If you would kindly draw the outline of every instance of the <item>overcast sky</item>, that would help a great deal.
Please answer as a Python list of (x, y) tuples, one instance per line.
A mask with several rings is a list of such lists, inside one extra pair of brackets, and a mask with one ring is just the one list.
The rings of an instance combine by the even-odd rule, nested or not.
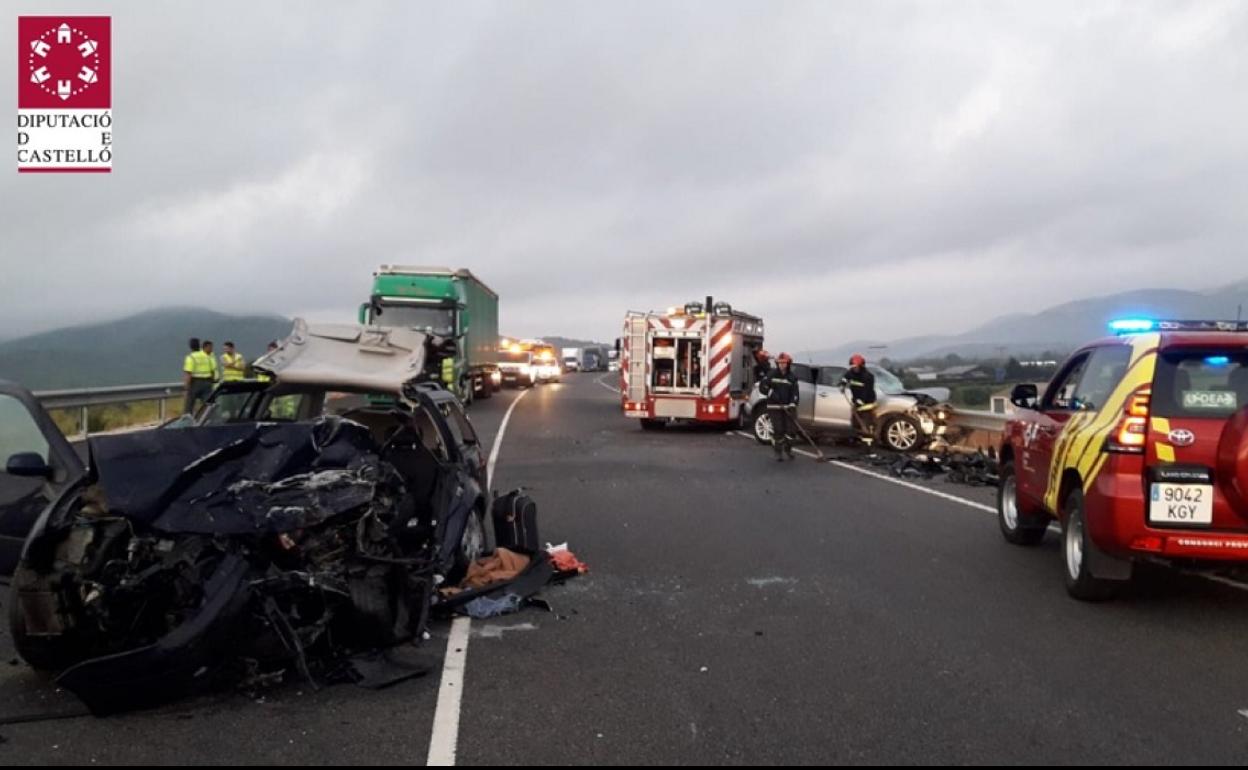
[[(96, 12), (113, 16), (114, 171), (111, 175), (17, 174), (15, 164), (0, 174), (0, 337), (169, 304), (352, 320), (377, 264), (391, 262), (469, 267), (502, 295), (502, 327), (506, 334), (616, 337), (624, 310), (665, 307), (710, 294), (767, 319), (769, 347), (826, 348), (849, 339), (961, 331), (998, 314), (1041, 309), (1063, 300), (1143, 287), (1207, 288), (1248, 277), (1248, 3), (1242, 2), (705, 2), (215, 2), (7, 3), (0, 38), (14, 44), (17, 14)], [(16, 112), (15, 80), (0, 77), (0, 101)]]

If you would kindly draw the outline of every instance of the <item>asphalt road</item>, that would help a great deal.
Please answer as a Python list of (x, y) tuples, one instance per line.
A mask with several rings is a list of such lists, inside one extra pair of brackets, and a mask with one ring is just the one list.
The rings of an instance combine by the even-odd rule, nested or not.
[[(805, 458), (781, 465), (762, 447), (734, 433), (687, 429), (647, 432), (620, 415), (616, 397), (598, 375), (582, 374), (531, 391), (514, 410), (499, 454), (495, 487), (527, 486), (539, 502), (542, 539), (568, 543), (591, 567), (591, 574), (545, 592), (554, 609), (471, 623), (457, 745), (461, 764), (1242, 763), (1248, 745), (1248, 668), (1238, 660), (1248, 633), (1248, 591), (1163, 569), (1146, 569), (1125, 598), (1103, 606), (1078, 603), (1064, 595), (1055, 536), (1033, 550), (1004, 544), (991, 514), (977, 507)], [(290, 682), (257, 699), (225, 693), (133, 715), (0, 725), (0, 756), (8, 763), (423, 763), (427, 757), (440, 673), (376, 693), (342, 685), (314, 692)], [(53, 714), (77, 707), (19, 664), (0, 671), (0, 715)], [(489, 444), (515, 391), (473, 407), (473, 421)], [(932, 482), (927, 487), (983, 505), (991, 502), (989, 491)], [(440, 660), (448, 627), (440, 624), (426, 650)]]

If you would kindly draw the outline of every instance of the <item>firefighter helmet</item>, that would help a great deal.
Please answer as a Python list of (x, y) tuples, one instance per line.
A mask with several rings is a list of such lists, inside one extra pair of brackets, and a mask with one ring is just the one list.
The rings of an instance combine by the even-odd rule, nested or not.
[(854, 367), (861, 366), (865, 365), (866, 362), (864, 357), (860, 354), (856, 353), (851, 356), (850, 361), (850, 365)]
[(788, 364), (792, 362), (792, 357), (786, 352), (782, 352), (777, 359), (778, 362)]

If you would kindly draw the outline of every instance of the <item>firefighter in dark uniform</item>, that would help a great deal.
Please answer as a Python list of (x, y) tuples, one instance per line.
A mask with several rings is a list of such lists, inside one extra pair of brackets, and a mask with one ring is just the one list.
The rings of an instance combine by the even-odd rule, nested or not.
[(792, 445), (799, 395), (798, 381), (791, 368), (792, 357), (785, 353), (781, 353), (776, 360), (777, 364), (759, 383), (760, 392), (767, 397), (767, 413), (772, 424), (772, 441), (777, 461), (783, 460), (787, 456), (790, 460), (794, 457)]
[(760, 349), (754, 352), (753, 383), (761, 383), (767, 376), (771, 368), (770, 355), (766, 350)]
[(854, 354), (850, 360), (850, 368), (843, 377), (840, 383), (842, 390), (848, 388), (852, 405), (854, 421), (861, 433), (863, 443), (870, 444), (874, 441), (876, 398), (874, 376), (866, 366), (865, 358), (860, 354)]

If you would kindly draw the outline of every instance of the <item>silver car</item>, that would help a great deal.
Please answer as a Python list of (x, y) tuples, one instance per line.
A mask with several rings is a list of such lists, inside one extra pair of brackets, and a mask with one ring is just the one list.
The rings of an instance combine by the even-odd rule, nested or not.
[[(947, 408), (943, 404), (950, 398), (948, 389), (907, 390), (899, 377), (882, 368), (868, 363), (868, 369), (874, 374), (877, 397), (875, 442), (892, 451), (907, 452), (929, 448), (945, 434)], [(811, 434), (822, 433), (850, 436), (857, 432), (852, 420), (853, 412), (848, 392), (840, 389), (839, 384), (848, 369), (844, 365), (815, 365), (793, 363), (792, 368), (799, 381), (799, 402), (797, 417), (801, 427)], [(759, 443), (770, 443), (772, 438), (772, 424), (765, 405), (766, 399), (755, 386), (748, 405), (750, 430)]]

